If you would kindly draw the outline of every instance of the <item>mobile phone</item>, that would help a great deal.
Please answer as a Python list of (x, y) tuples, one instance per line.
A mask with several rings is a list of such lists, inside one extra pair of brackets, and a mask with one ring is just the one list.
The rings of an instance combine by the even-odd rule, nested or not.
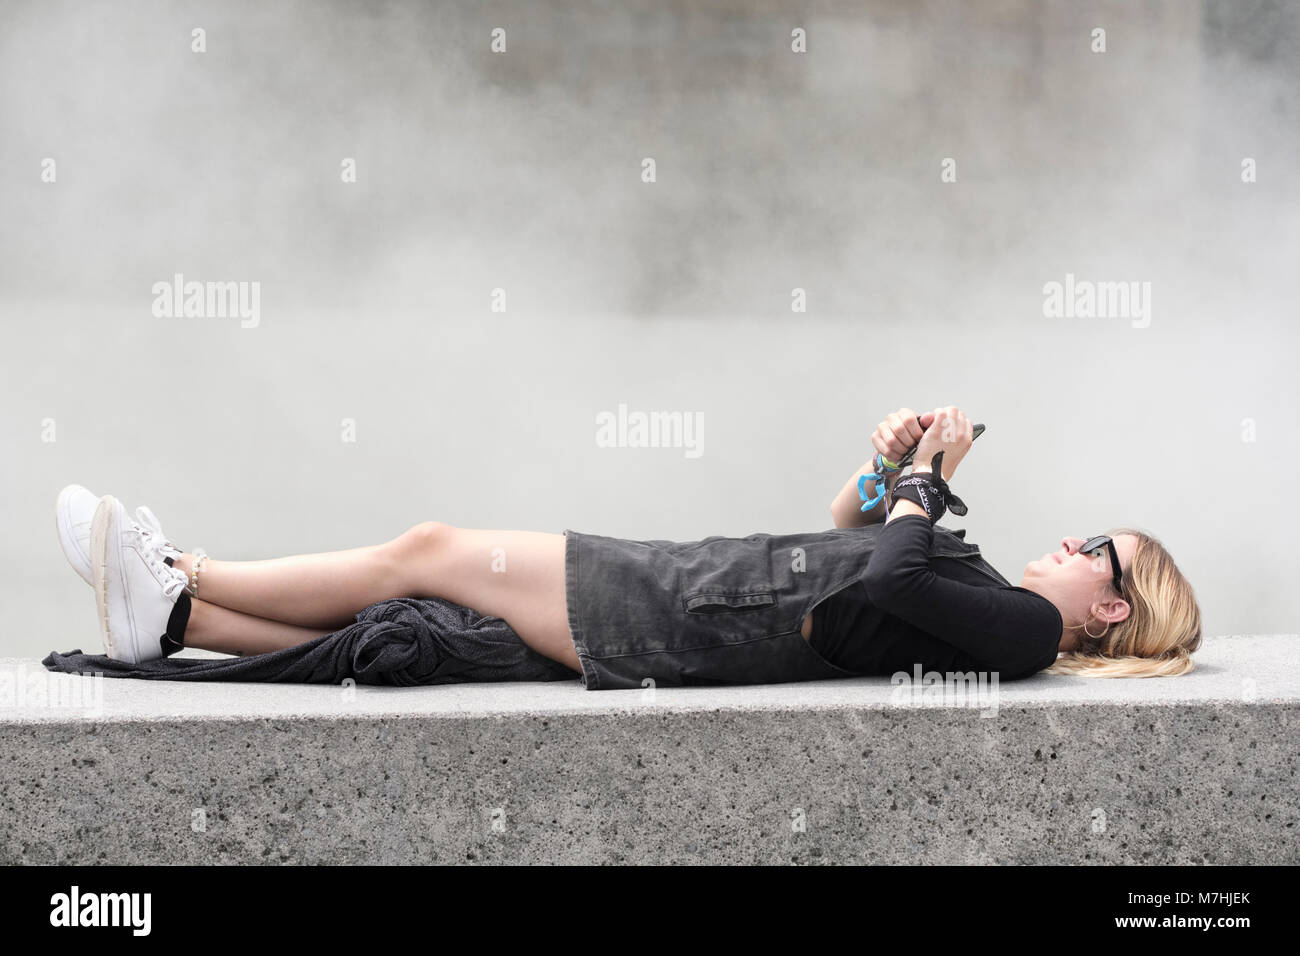
[[(899, 462), (900, 468), (905, 467), (911, 464), (916, 452), (917, 448), (913, 447)], [(972, 429), (973, 433), (973, 439), (978, 439), (985, 430), (985, 424), (975, 424)]]

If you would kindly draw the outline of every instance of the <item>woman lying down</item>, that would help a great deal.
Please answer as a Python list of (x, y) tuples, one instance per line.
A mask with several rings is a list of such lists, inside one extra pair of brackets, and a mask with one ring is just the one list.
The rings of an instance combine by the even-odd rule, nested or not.
[[(705, 538), (697, 541), (633, 540), (591, 534), (468, 529), (426, 520), (386, 543), (348, 550), (253, 561), (214, 561), (171, 543), (148, 507), (129, 514), (120, 502), (73, 484), (57, 497), (57, 526), (64, 553), (95, 596), (106, 658), (74, 652), (46, 657), (49, 668), (161, 679), (260, 680), (397, 684), (578, 678), (588, 690), (703, 684), (754, 684), (930, 671), (984, 672), (1006, 681), (1047, 673), (1105, 677), (1171, 676), (1189, 673), (1201, 638), (1201, 616), (1193, 590), (1157, 538), (1127, 527), (1088, 537), (1063, 536), (1058, 547), (1027, 563), (1018, 586), (1003, 578), (964, 537), (937, 524), (948, 510), (967, 511), (949, 485), (972, 446), (975, 429), (960, 408), (949, 406), (919, 415), (906, 407), (886, 417), (871, 434), (876, 455), (847, 481), (831, 506), (835, 529), (814, 532)], [(171, 656), (185, 646), (234, 656), (212, 659)]]

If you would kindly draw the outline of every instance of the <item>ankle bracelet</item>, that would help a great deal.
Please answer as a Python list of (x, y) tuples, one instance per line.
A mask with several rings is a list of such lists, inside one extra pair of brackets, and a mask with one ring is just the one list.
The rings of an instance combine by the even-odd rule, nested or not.
[(202, 565), (206, 562), (208, 557), (205, 551), (201, 548), (196, 548), (194, 552), (194, 558), (191, 568), (189, 585), (186, 590), (192, 597), (197, 598), (199, 587), (199, 574), (202, 569)]

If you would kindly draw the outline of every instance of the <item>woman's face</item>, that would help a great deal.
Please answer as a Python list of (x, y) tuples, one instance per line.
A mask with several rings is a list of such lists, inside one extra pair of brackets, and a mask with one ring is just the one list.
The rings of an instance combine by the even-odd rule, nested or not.
[[(1108, 548), (1103, 547), (1097, 555), (1079, 553), (1079, 548), (1087, 539), (1075, 537), (1063, 537), (1059, 548), (1026, 565), (1021, 586), (1051, 600), (1061, 613), (1067, 627), (1078, 625), (1088, 619), (1118, 623), (1128, 616), (1129, 606), (1115, 590)], [(1121, 534), (1113, 538), (1123, 572), (1129, 570), (1138, 539), (1134, 534)], [(1091, 624), (1090, 630), (1098, 632), (1105, 625)]]

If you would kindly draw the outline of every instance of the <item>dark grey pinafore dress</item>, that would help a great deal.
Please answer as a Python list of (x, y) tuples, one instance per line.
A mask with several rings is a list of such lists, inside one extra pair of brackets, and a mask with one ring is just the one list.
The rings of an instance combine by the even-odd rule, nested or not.
[[(589, 690), (708, 684), (756, 684), (860, 676), (826, 661), (800, 633), (802, 620), (824, 599), (855, 582), (864, 573), (883, 523), (864, 527), (778, 535), (760, 533), (741, 538), (713, 536), (697, 541), (629, 540), (566, 530), (566, 594), (568, 623), (582, 667), (582, 683)], [(1007, 583), (982, 556), (977, 546), (964, 541), (965, 529), (954, 531), (935, 525), (931, 555), (962, 558), (1003, 584)]]

